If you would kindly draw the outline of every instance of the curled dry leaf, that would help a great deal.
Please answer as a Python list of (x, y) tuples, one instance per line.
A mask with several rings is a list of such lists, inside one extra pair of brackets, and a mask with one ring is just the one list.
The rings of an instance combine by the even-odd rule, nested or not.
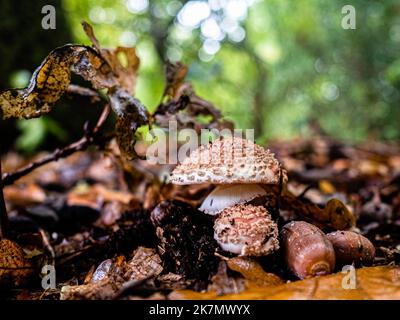
[(136, 54), (136, 49), (132, 47), (118, 47), (114, 49), (104, 48), (101, 47), (94, 33), (93, 29), (91, 25), (84, 21), (83, 20), (82, 25), (84, 30), (96, 50), (104, 60), (105, 60), (112, 70), (115, 78), (121, 88), (133, 95), (135, 87), (136, 81), (136, 77), (140, 62), (140, 60)]
[(74, 45), (66, 45), (52, 51), (46, 58), (33, 74), (28, 87), (24, 89), (7, 90), (0, 93), (0, 103), (3, 119), (12, 118), (34, 118), (46, 113), (50, 112), (53, 106), (61, 97), (67, 89), (70, 83), (71, 75), (71, 70), (75, 73), (81, 76), (86, 80), (90, 81), (95, 88), (109, 88), (116, 85), (114, 78), (110, 76), (111, 69), (94, 49), (86, 46)]
[[(167, 101), (160, 104), (157, 108), (153, 115), (156, 124), (162, 127), (168, 127), (168, 122), (172, 120), (177, 122), (179, 128), (193, 128), (197, 130), (205, 127), (208, 128), (232, 128), (228, 121), (220, 122), (221, 114), (219, 110), (213, 106), (213, 104), (197, 96), (191, 84), (185, 81), (185, 77), (189, 68), (180, 62), (174, 63), (168, 62), (166, 72), (166, 82), (163, 97), (167, 97)], [(201, 115), (210, 118), (206, 124), (201, 124), (196, 117)]]
[(227, 266), (232, 270), (240, 273), (242, 276), (253, 284), (265, 287), (283, 284), (284, 282), (281, 278), (274, 274), (266, 272), (261, 266), (258, 261), (253, 258), (245, 257), (235, 257), (227, 260)]
[(134, 138), (134, 134), (139, 127), (150, 123), (147, 111), (144, 105), (137, 99), (133, 97), (125, 90), (117, 88), (110, 91), (109, 95), (112, 108), (117, 115), (117, 119), (115, 127), (116, 138), (122, 154), (124, 156), (128, 159), (132, 159), (138, 156), (135, 150), (135, 145), (136, 141)]
[(354, 270), (355, 288), (350, 290), (348, 286), (349, 273), (338, 273), (330, 275), (303, 280), (270, 287), (258, 287), (250, 286), (244, 291), (238, 294), (231, 294), (218, 297), (214, 292), (200, 293), (187, 290), (172, 292), (169, 297), (171, 299), (215, 299), (238, 300), (288, 300), (337, 299), (342, 300), (379, 299), (391, 299), (400, 300), (400, 267), (381, 266), (377, 267), (368, 267)]
[(108, 299), (114, 299), (127, 283), (133, 280), (138, 281), (158, 276), (162, 271), (161, 260), (157, 253), (153, 249), (142, 247), (138, 247), (134, 253), (133, 257), (130, 261), (126, 262), (123, 256), (117, 257), (114, 261), (106, 260), (101, 263), (93, 274), (89, 283), (76, 286), (64, 286), (61, 290), (61, 300), (79, 300), (83, 299), (87, 300)]
[(159, 275), (163, 271), (163, 267), (161, 265), (161, 260), (159, 256), (154, 249), (142, 247), (139, 247), (135, 252), (133, 257), (127, 264), (125, 273), (124, 278), (131, 280), (141, 280), (145, 279), (149, 277), (154, 277)]
[(52, 51), (34, 73), (27, 88), (0, 92), (0, 104), (3, 118), (34, 118), (50, 112), (54, 105), (69, 88), (72, 72), (91, 82), (92, 86), (97, 89), (109, 89), (108, 94), (112, 108), (117, 115), (116, 130), (117, 139), (123, 155), (130, 159), (136, 157), (134, 146), (135, 141), (134, 134), (141, 125), (150, 124), (146, 109), (138, 100), (132, 97), (136, 80), (136, 75), (139, 65), (139, 59), (134, 48), (119, 47), (115, 49), (102, 49), (94, 35), (92, 27), (88, 23), (83, 23), (84, 29), (93, 43), (94, 48), (77, 45), (66, 45)]
[(281, 207), (285, 210), (294, 211), (296, 215), (322, 228), (330, 228), (336, 230), (346, 230), (355, 226), (356, 221), (353, 213), (338, 199), (330, 199), (323, 208), (315, 204), (299, 198), (295, 196), (290, 192), (286, 191), (281, 198)]
[(64, 286), (61, 288), (60, 297), (61, 300), (107, 300), (112, 299), (119, 290), (123, 283), (122, 281), (110, 281), (108, 277), (95, 282), (77, 286)]
[(2, 239), (0, 242), (0, 285), (18, 286), (24, 283), (31, 276), (32, 272), (32, 266), (29, 261), (25, 258), (24, 250), (23, 252), (22, 248), (15, 243), (7, 239)]
[(164, 97), (167, 96), (173, 99), (178, 99), (179, 90), (184, 81), (188, 71), (188, 67), (180, 62), (172, 63), (171, 61), (167, 61), (166, 66), (166, 83), (163, 95)]
[(245, 289), (245, 280), (242, 278), (235, 277), (228, 275), (227, 263), (225, 261), (221, 261), (219, 265), (217, 273), (211, 278), (211, 282), (208, 286), (207, 291), (213, 291), (217, 293), (217, 295), (231, 294), (237, 294)]

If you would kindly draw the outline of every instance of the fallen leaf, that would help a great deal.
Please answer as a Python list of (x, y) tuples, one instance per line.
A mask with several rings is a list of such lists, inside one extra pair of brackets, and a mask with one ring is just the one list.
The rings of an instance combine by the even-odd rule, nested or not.
[(135, 251), (132, 259), (126, 263), (125, 256), (120, 256), (113, 260), (106, 260), (101, 263), (94, 272), (89, 283), (75, 286), (64, 286), (61, 290), (61, 300), (86, 300), (113, 299), (126, 285), (135, 281), (144, 280), (158, 276), (163, 270), (160, 258), (154, 249), (139, 247)]
[(279, 285), (285, 282), (275, 274), (266, 272), (256, 260), (252, 258), (246, 257), (235, 257), (227, 260), (227, 264), (230, 269), (237, 272), (241, 273), (243, 277), (256, 285), (263, 286), (270, 286)]
[(127, 263), (126, 267), (126, 271), (123, 277), (130, 280), (142, 280), (150, 277), (157, 276), (163, 271), (163, 267), (161, 265), (161, 260), (159, 256), (154, 249), (147, 248), (143, 247), (136, 248), (136, 250), (132, 259)]
[(227, 263), (225, 261), (221, 261), (218, 267), (218, 271), (211, 279), (211, 284), (208, 285), (207, 292), (216, 292), (217, 295), (232, 294), (236, 294), (245, 290), (245, 279), (231, 276), (228, 275)]
[(292, 282), (286, 284), (269, 287), (249, 286), (244, 292), (237, 294), (231, 294), (219, 297), (214, 293), (202, 293), (186, 290), (173, 292), (170, 296), (171, 299), (198, 299), (255, 300), (322, 300), (326, 299), (349, 300), (372, 299), (376, 300), (387, 299), (391, 299), (400, 300), (400, 267), (380, 266), (378, 267), (372, 267), (356, 269), (356, 285), (354, 289), (344, 289), (342, 285), (343, 282), (347, 283), (345, 276), (349, 277), (349, 273), (340, 273), (298, 281)]
[(0, 284), (3, 285), (18, 286), (26, 282), (29, 277), (33, 272), (32, 266), (26, 258), (24, 252), (20, 246), (13, 242), (7, 239), (2, 239), (0, 242)]
[(45, 202), (46, 197), (46, 193), (37, 185), (33, 183), (28, 184), (14, 185), (8, 186), (4, 188), (4, 195), (7, 202), (13, 203), (17, 205), (26, 205)]
[(353, 213), (338, 199), (330, 199), (323, 208), (305, 199), (298, 198), (288, 191), (286, 191), (281, 198), (281, 206), (283, 210), (289, 210), (295, 212), (296, 215), (322, 228), (328, 227), (337, 230), (346, 230), (355, 226), (356, 221)]
[(28, 87), (24, 89), (7, 90), (0, 93), (0, 104), (3, 115), (3, 119), (12, 118), (34, 118), (50, 112), (53, 106), (61, 97), (67, 89), (70, 83), (71, 75), (71, 70), (75, 73), (81, 76), (86, 80), (91, 81), (95, 88), (110, 88), (116, 84), (114, 79), (108, 75), (111, 71), (111, 68), (105, 68), (105, 61), (98, 54), (95, 50), (89, 47), (77, 45), (66, 45), (52, 51), (46, 58), (33, 74)]
[(136, 202), (139, 202), (131, 193), (127, 192), (109, 189), (101, 184), (97, 184), (90, 186), (83, 184), (81, 184), (68, 193), (67, 198), (67, 204), (70, 206), (76, 205), (87, 206), (92, 208), (96, 210), (100, 210), (103, 204), (106, 203), (118, 202), (122, 204), (128, 205), (132, 201), (136, 200)]

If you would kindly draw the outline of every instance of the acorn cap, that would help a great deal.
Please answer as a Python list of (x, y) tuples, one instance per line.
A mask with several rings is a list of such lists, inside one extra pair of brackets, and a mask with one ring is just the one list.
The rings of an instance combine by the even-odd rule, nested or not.
[(280, 164), (271, 152), (256, 144), (251, 141), (237, 137), (223, 137), (207, 145), (203, 145), (194, 151), (180, 164), (173, 170), (170, 181), (175, 184), (198, 184), (202, 183), (225, 184), (249, 184), (253, 183), (268, 184), (278, 184), (281, 171), (283, 176), (283, 182), (287, 181), (286, 171), (280, 169)]
[(272, 220), (271, 216), (263, 206), (257, 206), (240, 204), (225, 209), (220, 213), (214, 224), (214, 238), (223, 250), (244, 256), (265, 256), (279, 249), (278, 232), (278, 225)]

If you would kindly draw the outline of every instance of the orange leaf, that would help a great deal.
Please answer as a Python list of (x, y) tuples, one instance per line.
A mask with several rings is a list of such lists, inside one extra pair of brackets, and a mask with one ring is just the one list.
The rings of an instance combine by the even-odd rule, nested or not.
[(317, 277), (275, 286), (260, 287), (250, 284), (245, 291), (238, 294), (231, 294), (218, 297), (214, 292), (203, 293), (199, 293), (187, 290), (172, 292), (169, 298), (178, 299), (217, 299), (234, 300), (239, 299), (248, 300), (252, 299), (265, 300), (320, 300), (335, 299), (339, 300), (382, 299), (391, 299), (400, 300), (400, 267), (379, 266), (375, 267), (362, 268), (355, 270), (355, 289), (346, 289), (342, 287), (350, 273), (338, 273), (321, 277)]

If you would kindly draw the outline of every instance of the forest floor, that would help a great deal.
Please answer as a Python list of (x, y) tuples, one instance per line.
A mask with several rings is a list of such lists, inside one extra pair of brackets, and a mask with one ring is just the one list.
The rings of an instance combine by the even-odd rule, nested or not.
[[(357, 265), (355, 286), (349, 289), (342, 285), (345, 274), (339, 264), (331, 275), (299, 280), (289, 272), (281, 249), (272, 255), (256, 259), (240, 258), (226, 252), (216, 246), (213, 239), (212, 217), (198, 212), (196, 208), (214, 186), (206, 184), (186, 186), (167, 185), (163, 180), (170, 171), (170, 166), (148, 165), (145, 161), (135, 160), (131, 170), (123, 169), (118, 159), (111, 154), (93, 150), (80, 152), (41, 167), (3, 188), (10, 220), (10, 238), (23, 248), (25, 256), (25, 267), (12, 276), (14, 283), (2, 284), (0, 294), (2, 299), (212, 299), (400, 299), (400, 146), (369, 142), (365, 144), (351, 145), (325, 138), (272, 142), (268, 146), (288, 170), (287, 199), (283, 196), (279, 214), (282, 224), (292, 220), (317, 221), (320, 228), (326, 232), (332, 231), (331, 227), (312, 213), (324, 208), (329, 199), (337, 199), (353, 213), (357, 221), (354, 229), (370, 240), (375, 248), (375, 258), (369, 266)], [(16, 153), (8, 153), (2, 160), (4, 172), (11, 172), (28, 163), (43, 158), (43, 153), (27, 160)], [(165, 238), (168, 233), (169, 243), (165, 243), (150, 218), (152, 210), (164, 210), (172, 215), (171, 221), (162, 226)], [(48, 266), (54, 266), (56, 277), (52, 283), (52, 269)], [(6, 259), (0, 254), (0, 265)], [(42, 280), (41, 270), (48, 276)], [(276, 197), (276, 190), (271, 191)]]

